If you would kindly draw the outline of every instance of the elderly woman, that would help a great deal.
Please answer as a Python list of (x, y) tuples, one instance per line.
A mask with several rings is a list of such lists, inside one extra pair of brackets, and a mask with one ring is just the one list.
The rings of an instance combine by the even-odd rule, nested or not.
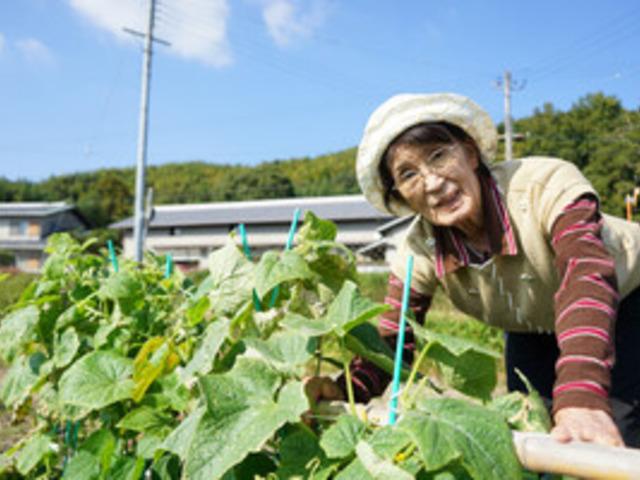
[[(551, 404), (555, 426), (552, 433), (559, 441), (580, 440), (606, 444), (640, 446), (640, 226), (600, 213), (597, 192), (573, 164), (550, 157), (534, 157), (493, 164), (498, 134), (488, 114), (470, 99), (454, 94), (414, 95), (396, 95), (380, 106), (369, 119), (357, 155), (357, 177), (367, 200), (379, 210), (399, 216), (414, 215), (391, 266), (387, 302), (396, 308), (380, 320), (380, 332), (394, 344), (407, 255), (415, 256), (410, 305), (419, 321), (423, 320), (436, 288), (441, 288), (459, 310), (506, 331), (507, 381), (510, 390), (526, 390), (514, 370), (519, 369)], [(389, 376), (358, 358), (354, 363), (354, 387), (360, 401), (382, 393)]]

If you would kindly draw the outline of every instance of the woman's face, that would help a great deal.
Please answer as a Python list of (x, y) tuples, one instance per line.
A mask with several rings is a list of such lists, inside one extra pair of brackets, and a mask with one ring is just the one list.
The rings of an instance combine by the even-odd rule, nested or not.
[(468, 234), (476, 229), (482, 222), (481, 190), (476, 172), (479, 162), (478, 156), (460, 143), (440, 144), (423, 145), (400, 145), (396, 147), (387, 165), (397, 189), (410, 208), (421, 215), (433, 225), (456, 227)]

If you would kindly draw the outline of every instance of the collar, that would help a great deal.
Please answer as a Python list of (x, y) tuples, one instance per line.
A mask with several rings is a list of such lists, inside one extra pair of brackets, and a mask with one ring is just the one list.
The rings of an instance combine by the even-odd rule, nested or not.
[[(486, 165), (482, 165), (478, 172), (481, 189), (484, 221), (489, 237), (491, 257), (498, 255), (517, 255), (518, 249), (514, 234), (504, 200), (496, 181)], [(433, 237), (435, 241), (435, 264), (436, 274), (438, 278), (442, 277), (472, 263), (470, 248), (466, 245), (462, 233), (454, 227), (448, 227), (432, 226)]]

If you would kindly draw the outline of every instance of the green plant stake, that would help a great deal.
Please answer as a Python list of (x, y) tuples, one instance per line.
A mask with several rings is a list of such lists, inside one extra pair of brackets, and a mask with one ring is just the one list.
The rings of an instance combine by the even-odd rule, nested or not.
[(167, 253), (166, 257), (165, 270), (164, 277), (165, 279), (170, 277), (173, 271), (173, 262), (172, 255)]
[[(294, 211), (287, 241), (285, 247), (285, 251), (290, 250), (293, 244), (294, 237), (297, 230), (297, 226), (300, 214), (300, 209), (296, 208)], [(276, 301), (279, 294), (279, 289), (277, 285), (272, 294), (271, 299), (269, 304), (269, 308), (272, 308), (275, 304)]]
[[(246, 257), (249, 261), (252, 261), (252, 257), (250, 249), (248, 242), (248, 239), (245, 226), (244, 224), (239, 224), (238, 227), (240, 234), (244, 253)], [(261, 311), (261, 303), (259, 298), (255, 289), (253, 289), (252, 294), (254, 306), (256, 311)]]
[(118, 262), (113, 242), (110, 238), (107, 242), (109, 253), (110, 259), (112, 263), (114, 270), (114, 272), (118, 272), (119, 269)]
[(405, 281), (404, 285), (400, 319), (398, 337), (396, 347), (394, 370), (392, 389), (392, 393), (390, 402), (389, 425), (394, 425), (397, 417), (398, 403), (398, 399), (400, 392), (400, 377), (402, 362), (402, 356), (405, 340), (406, 317), (408, 306), (411, 281), (412, 277), (413, 263), (413, 256), (409, 255), (407, 259)]

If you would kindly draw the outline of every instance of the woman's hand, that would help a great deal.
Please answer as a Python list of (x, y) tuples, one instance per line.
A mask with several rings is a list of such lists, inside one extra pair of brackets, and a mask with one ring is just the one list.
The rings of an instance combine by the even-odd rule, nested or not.
[(565, 443), (573, 440), (580, 441), (591, 442), (604, 445), (617, 446), (624, 446), (624, 443), (618, 430), (611, 417), (605, 412), (601, 410), (573, 407), (569, 407), (558, 410), (554, 416), (555, 427), (552, 429), (551, 434), (557, 441)]

